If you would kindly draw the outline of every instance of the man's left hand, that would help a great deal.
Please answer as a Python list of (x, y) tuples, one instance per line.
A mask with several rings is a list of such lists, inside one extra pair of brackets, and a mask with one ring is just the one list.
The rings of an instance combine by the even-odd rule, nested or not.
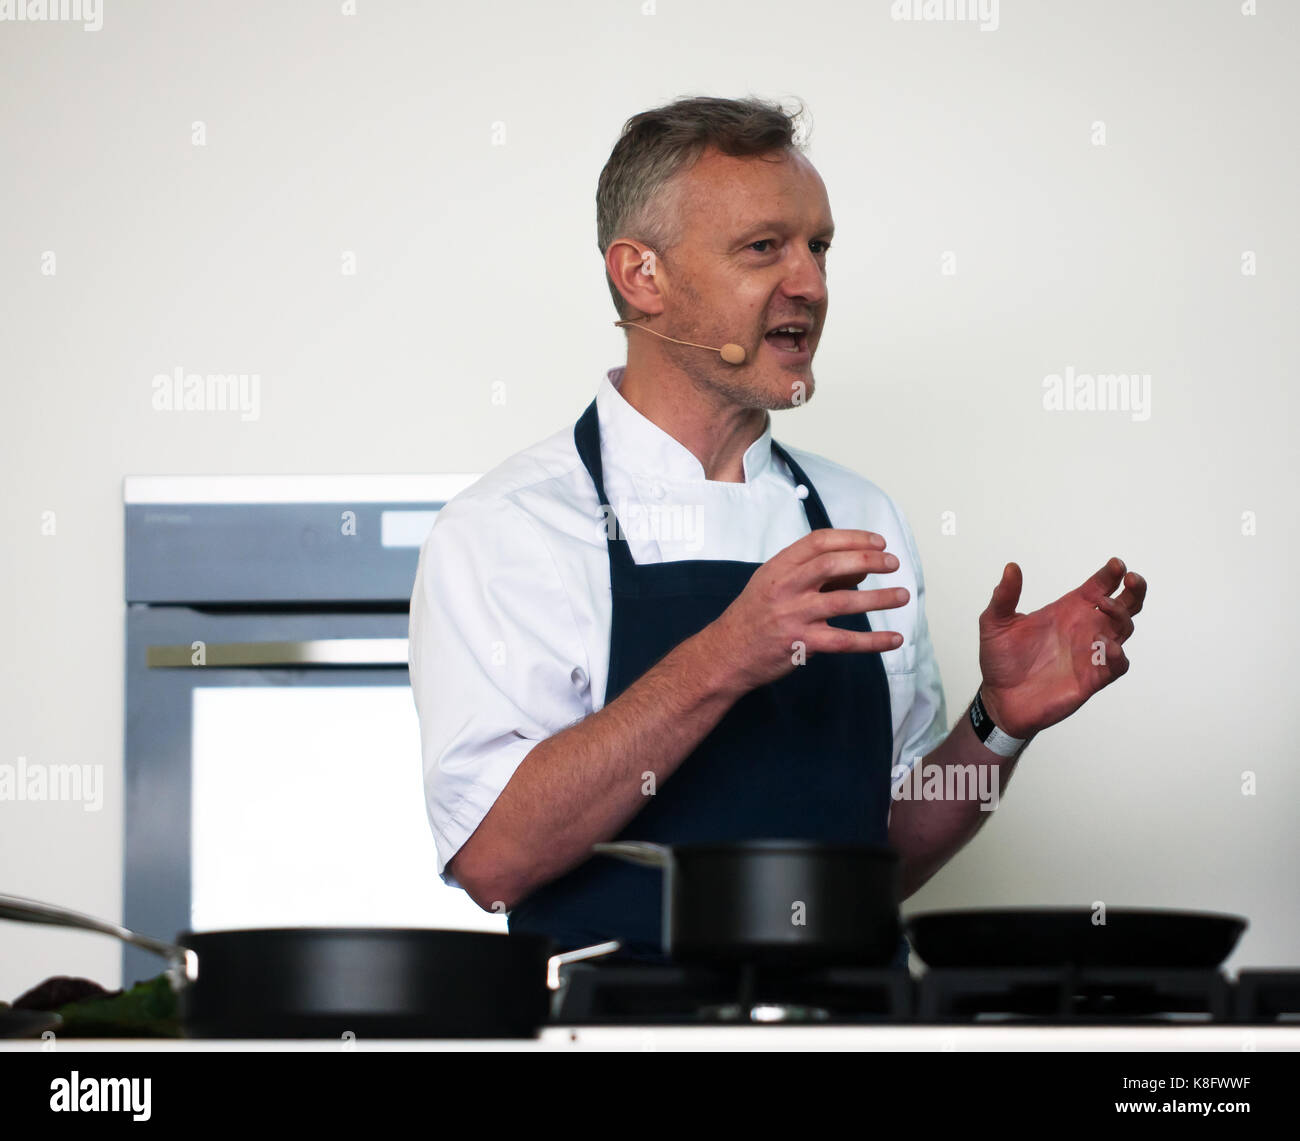
[[(1012, 737), (1026, 738), (1072, 714), (1095, 693), (1126, 673), (1130, 665), (1121, 647), (1134, 631), (1132, 618), (1141, 611), (1148, 583), (1115, 557), (1079, 587), (1037, 611), (1025, 615), (1016, 611), (1022, 587), (1021, 569), (1009, 562), (986, 610), (980, 616), (981, 699), (997, 727)], [(1119, 597), (1110, 597), (1122, 581), (1125, 587)]]

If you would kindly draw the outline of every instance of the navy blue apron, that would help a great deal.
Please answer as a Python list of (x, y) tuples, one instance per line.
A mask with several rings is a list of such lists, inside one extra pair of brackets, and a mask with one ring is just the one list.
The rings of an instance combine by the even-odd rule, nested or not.
[[(616, 838), (674, 844), (772, 839), (794, 839), (886, 845), (893, 743), (889, 688), (879, 653), (817, 654), (789, 674), (742, 696)], [(760, 564), (727, 560), (692, 560), (636, 565), (620, 527), (607, 529), (612, 598), (607, 704), (674, 648), (715, 620), (736, 599)], [(602, 856), (594, 857), (532, 893), (509, 912), (509, 930), (547, 934), (564, 950), (617, 938), (624, 942), (624, 957), (661, 960), (662, 873)], [(594, 400), (575, 426), (575, 443), (603, 506), (609, 504), (603, 480), (597, 407)], [(832, 526), (814, 485), (775, 440), (771, 447), (807, 491), (803, 503), (810, 530)], [(863, 632), (871, 629), (864, 613), (829, 618), (830, 625)], [(906, 966), (907, 943), (902, 941), (895, 965)]]

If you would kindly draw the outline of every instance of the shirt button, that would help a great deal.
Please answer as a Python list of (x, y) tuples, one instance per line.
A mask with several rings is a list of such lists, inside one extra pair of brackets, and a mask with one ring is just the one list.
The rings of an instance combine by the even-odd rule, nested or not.
[(650, 486), (650, 492), (653, 498), (658, 499), (663, 499), (666, 493), (663, 484), (655, 483)]
[(795, 487), (794, 491), (796, 498), (802, 500), (806, 499), (809, 493), (807, 486), (800, 484)]

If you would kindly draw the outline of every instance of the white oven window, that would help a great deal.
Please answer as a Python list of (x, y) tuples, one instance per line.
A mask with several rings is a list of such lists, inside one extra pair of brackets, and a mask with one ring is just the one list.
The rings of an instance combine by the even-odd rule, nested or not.
[(193, 930), (285, 926), (410, 926), (505, 931), (505, 918), (484, 912), (461, 890), (447, 887), (436, 874), (434, 845), (425, 810), (418, 721), (409, 685), (354, 687), (200, 687), (193, 689), (191, 922)]

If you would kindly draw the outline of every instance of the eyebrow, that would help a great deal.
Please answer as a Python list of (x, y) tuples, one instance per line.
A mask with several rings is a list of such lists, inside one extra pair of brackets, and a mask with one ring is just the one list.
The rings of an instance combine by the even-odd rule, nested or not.
[[(775, 230), (785, 232), (788, 228), (784, 222), (773, 220), (769, 220), (756, 223), (748, 228), (737, 238), (737, 242), (742, 242), (753, 235), (765, 231)], [(834, 223), (828, 223), (813, 236), (817, 238), (832, 238), (835, 231)]]

